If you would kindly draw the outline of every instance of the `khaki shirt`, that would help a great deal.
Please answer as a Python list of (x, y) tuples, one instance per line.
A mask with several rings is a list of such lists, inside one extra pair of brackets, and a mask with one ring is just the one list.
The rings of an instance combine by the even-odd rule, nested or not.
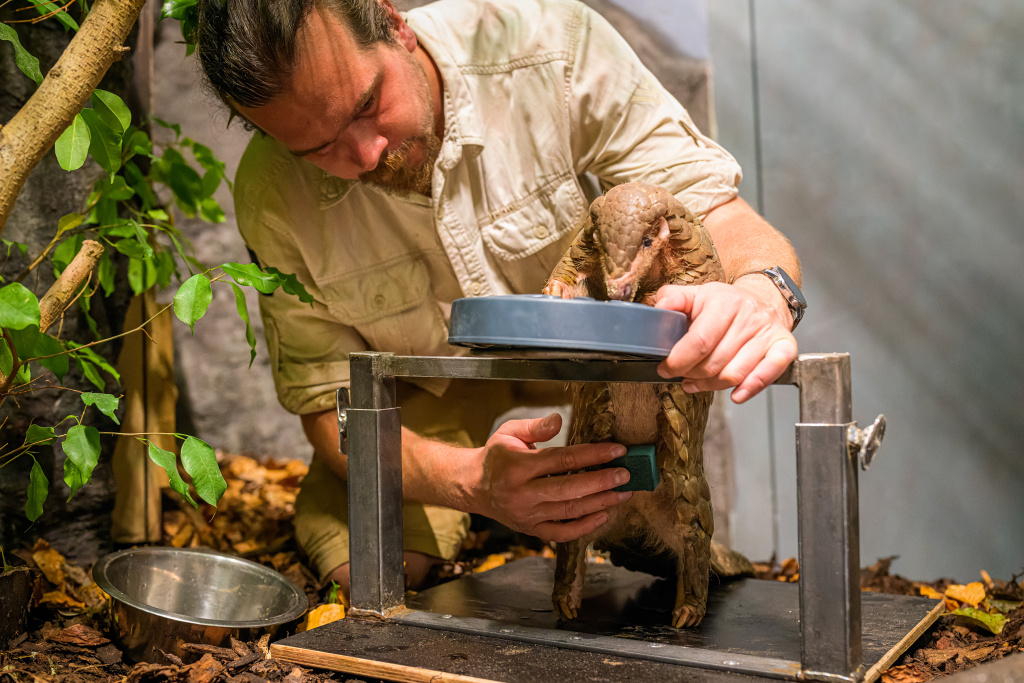
[[(375, 349), (407, 355), (452, 355), (456, 351), (446, 343), (448, 314), (452, 300), (465, 296), (539, 292), (586, 218), (588, 207), (577, 177), (589, 171), (605, 188), (639, 179), (669, 188), (698, 216), (735, 197), (741, 174), (738, 164), (725, 150), (697, 131), (685, 109), (663, 88), (604, 19), (575, 0), (446, 0), (407, 12), (406, 20), (436, 63), (443, 79), (444, 137), (432, 179), (432, 196), (395, 197), (373, 186), (331, 177), (268, 137), (256, 134), (240, 163), (234, 190), (241, 235), (262, 264), (296, 275), (316, 300), (311, 307), (280, 291), (260, 299), (270, 360), (280, 401), (291, 412), (302, 414), (333, 408), (335, 390), (349, 383), (348, 353)], [(427, 380), (421, 385), (440, 396), (447, 382)]]

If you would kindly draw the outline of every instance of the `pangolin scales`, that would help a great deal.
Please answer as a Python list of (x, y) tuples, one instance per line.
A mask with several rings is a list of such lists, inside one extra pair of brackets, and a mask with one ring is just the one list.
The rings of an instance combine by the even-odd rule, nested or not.
[[(577, 383), (570, 386), (573, 409), (570, 444), (611, 441), (628, 445), (654, 442), (661, 481), (653, 492), (636, 492), (629, 501), (610, 510), (610, 521), (593, 535), (557, 546), (553, 604), (559, 615), (574, 620), (581, 602), (588, 544), (607, 549), (641, 547), (651, 554), (673, 555), (678, 589), (671, 623), (676, 627), (697, 626), (705, 615), (713, 525), (710, 492), (703, 469), (703, 439), (713, 392), (685, 393), (678, 384)], [(593, 202), (588, 223), (553, 273), (543, 292), (564, 298), (586, 296), (600, 300), (617, 299), (653, 305), (658, 288), (665, 284), (691, 285), (726, 279), (707, 229), (687, 208), (665, 189), (636, 181), (615, 187)]]

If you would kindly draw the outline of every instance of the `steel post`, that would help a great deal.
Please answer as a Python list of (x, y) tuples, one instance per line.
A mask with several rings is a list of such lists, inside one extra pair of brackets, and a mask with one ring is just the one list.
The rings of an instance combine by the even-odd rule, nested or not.
[(857, 460), (848, 443), (848, 432), (853, 423), (849, 354), (806, 354), (799, 357), (786, 379), (800, 388), (800, 421), (796, 426), (797, 468), (797, 502), (800, 578), (801, 665), (807, 678), (825, 680), (859, 680), (863, 677), (859, 580), (859, 521)]
[(395, 404), (394, 378), (386, 372), (388, 356), (354, 354), (350, 360), (352, 407), (347, 409), (346, 427), (348, 439), (348, 489), (350, 553), (351, 606), (354, 615), (362, 613), (382, 617), (404, 605), (401, 435), (400, 409)]

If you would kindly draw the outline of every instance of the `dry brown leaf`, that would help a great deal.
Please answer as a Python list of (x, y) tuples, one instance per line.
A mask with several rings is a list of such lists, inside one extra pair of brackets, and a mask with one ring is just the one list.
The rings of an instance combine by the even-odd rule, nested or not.
[(481, 573), (506, 564), (506, 559), (503, 555), (497, 554), (491, 554), (482, 563), (473, 569), (473, 573)]
[(189, 666), (188, 683), (211, 683), (221, 675), (225, 670), (224, 665), (210, 654), (204, 654), (200, 660)]
[(944, 595), (935, 590), (929, 586), (925, 585), (918, 586), (919, 591), (922, 596), (934, 599), (943, 599)]
[(56, 630), (52, 631), (46, 635), (46, 639), (55, 642), (66, 644), (78, 645), (86, 647), (98, 647), (106, 644), (111, 641), (107, 638), (103, 637), (101, 633), (83, 624), (76, 624), (61, 630)]
[(54, 606), (81, 610), (86, 608), (85, 604), (63, 592), (58, 590), (44, 593), (39, 604), (46, 604)]
[(344, 618), (346, 613), (343, 605), (335, 603), (320, 605), (309, 612), (304, 621), (302, 630), (309, 630)]
[(920, 670), (913, 664), (909, 664), (896, 667), (893, 667), (882, 673), (882, 683), (924, 683), (934, 678), (929, 674)]
[(973, 648), (967, 649), (962, 653), (967, 659), (976, 662), (980, 661), (988, 657), (995, 650), (997, 645), (994, 643), (984, 645), (978, 645)]
[(193, 537), (195, 533), (194, 527), (189, 523), (185, 521), (180, 527), (178, 531), (171, 539), (170, 543), (172, 547), (179, 548), (186, 547)]
[(51, 583), (59, 589), (63, 589), (66, 581), (65, 566), (66, 560), (60, 553), (52, 549), (46, 541), (39, 539), (32, 550), (32, 558), (36, 565)]
[(994, 588), (994, 583), (991, 577), (985, 569), (980, 570), (980, 574), (986, 587), (990, 590)]
[(73, 596), (85, 604), (89, 609), (106, 603), (109, 597), (96, 583), (90, 583), (76, 588), (70, 591)]
[(966, 585), (954, 584), (949, 586), (944, 593), (948, 597), (970, 605), (976, 608), (986, 597), (984, 585), (980, 582), (973, 582)]

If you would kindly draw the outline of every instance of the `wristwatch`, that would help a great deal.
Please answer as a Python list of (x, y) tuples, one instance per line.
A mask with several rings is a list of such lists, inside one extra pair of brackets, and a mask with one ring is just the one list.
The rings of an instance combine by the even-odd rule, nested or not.
[(761, 270), (756, 270), (744, 273), (733, 280), (734, 281), (745, 275), (756, 274), (762, 274), (768, 277), (780, 291), (786, 300), (793, 317), (793, 324), (791, 329), (795, 329), (801, 320), (807, 307), (807, 301), (800, 289), (786, 271), (781, 266), (774, 266)]

